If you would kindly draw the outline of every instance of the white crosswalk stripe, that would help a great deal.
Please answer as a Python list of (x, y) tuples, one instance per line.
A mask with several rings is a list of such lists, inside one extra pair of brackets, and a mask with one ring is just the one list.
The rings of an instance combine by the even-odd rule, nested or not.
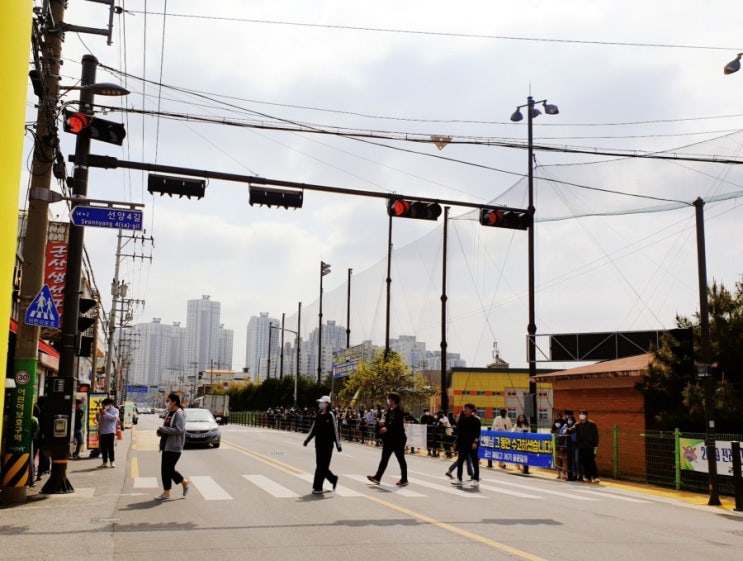
[(598, 496), (604, 498), (628, 502), (635, 503), (649, 504), (653, 501), (644, 500), (613, 493), (590, 490), (582, 490), (582, 489), (578, 491), (581, 493)]
[[(447, 486), (428, 482), (418, 479), (410, 480), (412, 485), (424, 487), (449, 494), (454, 494), (460, 496), (464, 494), (472, 497), (473, 498), (485, 498), (484, 495), (478, 493), (471, 489), (470, 488), (470, 482), (463, 482), (462, 488), (450, 484), (449, 482)], [(470, 494), (466, 492), (470, 490)]]
[[(360, 497), (364, 495), (339, 483), (334, 492), (336, 494), (343, 497)], [(295, 474), (298, 478), (311, 484), (314, 482), (314, 476), (311, 474), (303, 473), (301, 474)], [(340, 482), (343, 479), (339, 479)]]
[[(408, 488), (409, 487), (398, 487), (394, 486), (390, 487), (383, 485), (375, 485), (374, 488), (376, 488), (399, 495), (407, 497), (412, 497), (417, 498), (426, 496)], [(343, 477), (370, 485), (370, 483), (366, 476), (360, 475), (347, 474)]]
[(252, 483), (262, 490), (277, 498), (294, 498), (299, 497), (299, 494), (281, 485), (262, 475), (243, 475), (244, 478)]
[(536, 492), (563, 497), (569, 499), (581, 501), (593, 501), (598, 500), (588, 497), (584, 497), (575, 493), (571, 493), (551, 490), (542, 488), (535, 488), (534, 486), (519, 484), (499, 479), (497, 483), (500, 485), (522, 489), (532, 492)]
[(230, 495), (220, 486), (216, 482), (211, 476), (190, 476), (190, 485), (194, 486), (197, 491), (202, 495), (204, 499), (209, 501), (220, 500), (230, 500), (234, 497)]
[(155, 477), (134, 477), (133, 488), (155, 488), (159, 487), (158, 479)]

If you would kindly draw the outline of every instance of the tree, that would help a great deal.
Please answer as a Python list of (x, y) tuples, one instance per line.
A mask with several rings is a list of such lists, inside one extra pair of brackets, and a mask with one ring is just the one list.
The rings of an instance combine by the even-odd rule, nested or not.
[[(693, 357), (684, 356), (683, 345), (669, 336), (663, 338), (660, 347), (654, 351), (654, 359), (638, 388), (645, 396), (647, 427), (663, 430), (675, 429), (704, 431), (704, 395), (702, 383), (697, 376), (695, 363), (702, 363), (700, 317), (698, 311), (693, 319), (681, 316), (675, 317), (678, 328), (693, 328)], [(711, 357), (710, 372), (715, 381), (713, 409), (717, 432), (739, 431), (741, 414), (743, 414), (743, 282), (737, 282), (734, 295), (723, 286), (713, 282), (708, 294)]]
[(348, 401), (363, 404), (370, 407), (384, 403), (388, 392), (395, 391), (401, 394), (406, 410), (426, 405), (431, 393), (427, 380), (420, 374), (414, 374), (403, 361), (400, 354), (390, 351), (385, 358), (385, 352), (380, 350), (376, 352), (371, 362), (361, 362), (356, 371), (348, 377), (343, 392), (343, 396)]

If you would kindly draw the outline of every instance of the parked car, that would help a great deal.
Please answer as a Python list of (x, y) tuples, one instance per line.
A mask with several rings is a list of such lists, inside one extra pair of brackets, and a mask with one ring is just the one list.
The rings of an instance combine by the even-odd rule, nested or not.
[(219, 448), (221, 441), (221, 433), (220, 428), (214, 416), (208, 409), (198, 408), (184, 408), (186, 425), (185, 441), (186, 445), (204, 445)]

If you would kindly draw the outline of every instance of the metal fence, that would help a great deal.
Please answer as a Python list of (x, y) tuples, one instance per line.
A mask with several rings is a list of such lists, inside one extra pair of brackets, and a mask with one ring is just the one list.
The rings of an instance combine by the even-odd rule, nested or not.
[[(708, 473), (680, 469), (679, 454), (681, 438), (704, 439), (704, 433), (682, 433), (678, 431), (624, 431), (617, 426), (600, 430), (600, 444), (597, 462), (601, 476), (621, 480), (639, 481), (657, 486), (702, 493), (709, 491)], [(314, 419), (314, 415), (256, 412), (230, 412), (230, 423), (270, 429), (308, 433)], [(339, 424), (340, 439), (370, 445), (380, 445), (375, 425), (368, 425), (360, 418), (352, 422)], [(438, 426), (430, 425), (428, 432), (426, 454), (433, 456), (451, 457), (454, 437)], [(718, 473), (718, 490), (721, 495), (734, 496), (734, 480), (730, 474)], [(743, 434), (716, 434), (716, 441), (743, 441)]]

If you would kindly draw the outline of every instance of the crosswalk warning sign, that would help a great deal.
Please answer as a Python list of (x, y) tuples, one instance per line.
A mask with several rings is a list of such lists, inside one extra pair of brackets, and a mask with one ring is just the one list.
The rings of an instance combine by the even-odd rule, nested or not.
[(40, 327), (59, 328), (60, 324), (59, 314), (54, 303), (49, 286), (44, 284), (26, 311), (25, 320), (26, 324)]

